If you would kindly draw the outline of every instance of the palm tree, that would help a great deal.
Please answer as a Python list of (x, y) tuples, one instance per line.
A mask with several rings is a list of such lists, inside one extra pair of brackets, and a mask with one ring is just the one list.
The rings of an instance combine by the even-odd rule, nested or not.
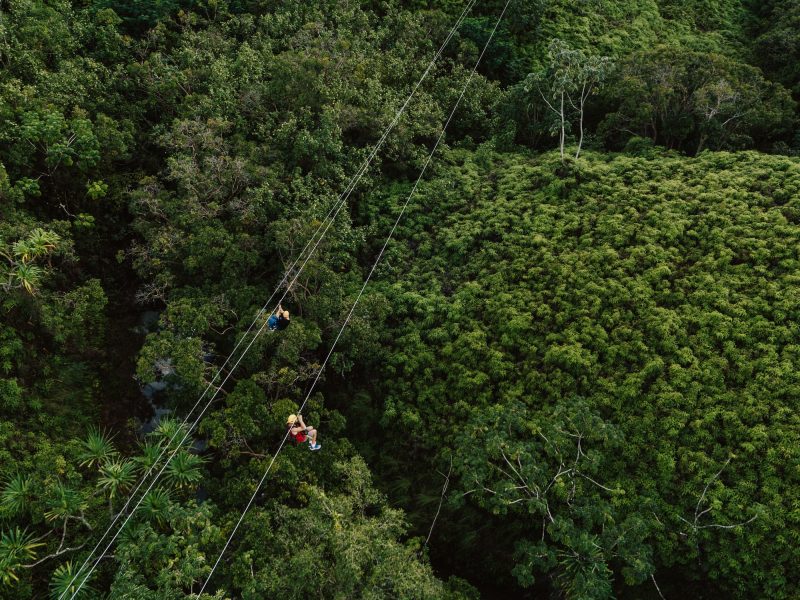
[(93, 427), (90, 430), (86, 438), (82, 443), (82, 451), (79, 456), (80, 466), (86, 466), (93, 467), (110, 460), (118, 454), (106, 432)]
[(16, 263), (10, 273), (10, 279), (9, 283), (11, 288), (23, 288), (32, 296), (40, 284), (43, 273), (41, 268), (33, 264), (28, 264), (24, 263)]
[(141, 506), (141, 511), (146, 519), (156, 521), (159, 525), (163, 525), (166, 521), (168, 514), (168, 510), (171, 503), (171, 498), (169, 492), (161, 487), (157, 487), (149, 492), (145, 497)]
[(144, 473), (147, 473), (157, 465), (159, 457), (161, 456), (162, 446), (160, 442), (147, 440), (142, 444), (140, 446), (140, 455), (133, 458), (139, 467), (140, 471)]
[(35, 558), (35, 550), (44, 544), (35, 541), (31, 535), (17, 527), (7, 532), (5, 531), (0, 534), (0, 583), (7, 586), (20, 580), (15, 572), (26, 562)]
[(3, 277), (8, 277), (7, 281), (0, 285), (7, 290), (21, 288), (33, 295), (40, 284), (44, 271), (41, 267), (33, 263), (37, 258), (50, 255), (56, 248), (61, 239), (55, 232), (37, 228), (30, 232), (27, 238), (16, 241), (12, 246), (10, 255), (7, 251), (0, 252), (2, 256), (8, 260), (9, 264), (5, 271)]
[(84, 516), (84, 511), (86, 508), (86, 501), (78, 492), (58, 482), (53, 495), (48, 501), (48, 510), (44, 512), (45, 519), (49, 522), (58, 521), (62, 521), (62, 528), (61, 541), (57, 552), (60, 552), (64, 545), (67, 534), (68, 520), (73, 519), (79, 521), (91, 529)]
[(135, 480), (136, 465), (133, 461), (125, 459), (116, 459), (104, 463), (100, 468), (100, 476), (97, 482), (98, 487), (107, 491), (109, 498), (109, 510), (113, 516), (113, 500), (125, 491), (130, 488)]
[(50, 585), (50, 597), (56, 600), (65, 598), (76, 599), (89, 595), (95, 595), (95, 590), (90, 585), (85, 584), (76, 592), (78, 587), (85, 576), (76, 577), (77, 573), (77, 569), (73, 566), (72, 562), (69, 561), (56, 568), (51, 578)]
[(26, 510), (33, 499), (32, 486), (31, 478), (18, 473), (7, 481), (0, 495), (0, 508), (5, 515), (15, 516)]
[(48, 509), (44, 514), (47, 521), (66, 520), (82, 513), (86, 507), (86, 503), (82, 496), (76, 491), (58, 482), (53, 495), (49, 500), (48, 505)]
[[(54, 251), (58, 243), (61, 239), (59, 235), (54, 232), (45, 230), (40, 228), (36, 228), (28, 235), (27, 244), (26, 244), (32, 258), (50, 254)], [(30, 260), (25, 258), (22, 260)]]
[(192, 441), (184, 424), (175, 419), (169, 418), (161, 419), (153, 433), (154, 436), (161, 439), (165, 444), (171, 441), (170, 447), (173, 449), (182, 443), (185, 446), (191, 445)]
[(202, 457), (192, 454), (185, 450), (181, 450), (174, 456), (167, 469), (167, 475), (170, 481), (179, 489), (183, 489), (197, 483), (202, 477), (202, 466), (205, 461)]

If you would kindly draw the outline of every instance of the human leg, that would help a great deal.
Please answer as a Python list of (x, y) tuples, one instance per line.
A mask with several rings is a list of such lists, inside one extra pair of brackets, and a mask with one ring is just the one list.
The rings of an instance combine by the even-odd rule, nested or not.
[(318, 450), (322, 447), (317, 441), (317, 436), (318, 432), (314, 428), (310, 427), (308, 429), (308, 433), (310, 445), (309, 446), (310, 450)]

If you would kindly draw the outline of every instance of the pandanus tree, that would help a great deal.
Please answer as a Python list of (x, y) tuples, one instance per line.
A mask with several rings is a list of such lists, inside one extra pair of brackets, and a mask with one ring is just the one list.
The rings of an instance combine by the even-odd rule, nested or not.
[(32, 482), (30, 477), (17, 473), (7, 481), (0, 495), (0, 514), (12, 517), (21, 514), (27, 510), (33, 498)]
[(0, 583), (7, 586), (19, 581), (18, 570), (24, 567), (25, 563), (34, 559), (36, 555), (36, 549), (44, 545), (34, 539), (33, 535), (17, 527), (0, 533)]
[[(7, 292), (16, 289), (22, 289), (31, 295), (35, 294), (45, 273), (45, 269), (36, 262), (53, 254), (61, 240), (60, 236), (54, 232), (36, 228), (25, 237), (14, 242), (11, 246), (0, 250), (0, 254), (5, 260), (0, 271), (0, 279), (4, 280), (0, 285)], [(4, 247), (0, 239), (0, 248)]]
[(76, 521), (81, 523), (91, 529), (84, 515), (87, 505), (86, 500), (81, 493), (59, 482), (56, 486), (54, 492), (50, 498), (48, 503), (48, 507), (44, 515), (46, 520), (53, 523), (57, 522), (61, 522), (62, 528), (61, 541), (56, 554), (61, 553), (63, 549), (67, 535), (67, 528), (70, 521)]
[(32, 264), (28, 264), (24, 262), (18, 262), (13, 265), (13, 268), (9, 269), (7, 282), (3, 285), (7, 289), (24, 289), (29, 295), (34, 295), (41, 282), (42, 277), (44, 272), (42, 268)]
[(145, 440), (140, 446), (140, 454), (133, 458), (134, 462), (138, 465), (138, 469), (143, 475), (149, 473), (159, 462), (159, 457), (165, 460), (166, 456), (162, 457), (163, 445), (153, 440)]
[(41, 228), (36, 228), (28, 235), (27, 239), (17, 241), (13, 247), (15, 255), (27, 262), (33, 259), (51, 254), (55, 250), (60, 239), (59, 235), (51, 231), (47, 231)]
[(202, 479), (202, 466), (205, 461), (202, 457), (184, 450), (180, 450), (172, 459), (166, 471), (169, 479), (172, 484), (180, 490), (184, 490), (197, 483)]
[(158, 440), (158, 443), (164, 445), (169, 444), (172, 449), (181, 446), (191, 445), (192, 440), (188, 433), (186, 425), (175, 419), (162, 419), (158, 424), (153, 434), (154, 439)]
[(81, 442), (81, 451), (79, 458), (81, 466), (92, 467), (98, 467), (103, 463), (114, 458), (118, 453), (107, 433), (96, 428), (91, 428), (85, 439)]
[(136, 477), (136, 464), (132, 460), (124, 459), (114, 459), (103, 464), (100, 468), (100, 476), (97, 482), (98, 487), (106, 491), (109, 501), (109, 510), (113, 515), (113, 505), (114, 499), (119, 497), (133, 485)]
[(141, 508), (141, 513), (147, 520), (153, 521), (162, 527), (166, 523), (168, 516), (168, 512), (172, 499), (168, 490), (161, 487), (157, 487), (146, 494), (143, 500)]
[(56, 568), (51, 577), (50, 584), (50, 597), (54, 600), (69, 598), (77, 600), (94, 596), (95, 591), (88, 582), (82, 582), (88, 576), (84, 574), (77, 578), (78, 569), (70, 560)]

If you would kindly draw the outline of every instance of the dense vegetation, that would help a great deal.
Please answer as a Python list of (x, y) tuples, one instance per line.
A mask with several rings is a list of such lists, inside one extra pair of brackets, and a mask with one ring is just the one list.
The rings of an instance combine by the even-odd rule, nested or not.
[[(746, 3), (729, 0), (536, 0), (512, 2), (437, 155), (305, 412), (322, 433), (323, 451), (287, 446), (216, 573), (207, 598), (279, 598), (305, 593), (325, 598), (471, 598), (500, 596), (586, 598), (795, 598), (800, 592), (800, 463), (799, 378), (800, 249), (800, 8), (791, 0)], [(453, 1), (362, 2), (8, 0), (0, 9), (0, 598), (58, 598), (137, 482), (171, 442), (176, 456), (79, 596), (162, 600), (196, 594), (282, 438), (286, 414), (296, 411), (505, 2), (481, 2), (469, 14), (285, 300), (295, 318), (285, 333), (259, 336), (193, 435), (178, 445), (180, 421), (201, 394), (410, 92), (464, 5)], [(158, 403), (174, 412), (146, 434), (140, 422), (150, 409), (137, 387), (158, 381)], [(136, 326), (144, 311), (157, 311), (157, 324)]]
[[(453, 501), (440, 526), (441, 540), (486, 577), (510, 569), (520, 583), (532, 583), (539, 573), (555, 570), (566, 594), (593, 598), (612, 588), (612, 572), (621, 575), (616, 587), (644, 582), (655, 569), (677, 569), (690, 581), (716, 580), (727, 597), (791, 597), (797, 585), (797, 511), (793, 492), (800, 480), (785, 467), (798, 464), (798, 415), (788, 407), (797, 394), (798, 240), (800, 166), (796, 161), (747, 153), (706, 154), (693, 162), (652, 149), (640, 157), (589, 155), (568, 175), (554, 176), (559, 163), (552, 155), (537, 159), (488, 153), (454, 153), (427, 188), (392, 253), (381, 292), (395, 308), (385, 321), (381, 360), (368, 369), (384, 372), (383, 382), (357, 401), (358, 423), (382, 422), (389, 438), (375, 459), (390, 476), (393, 494), (409, 507), (420, 501), (413, 492), (437, 469), (453, 469), (451, 491), (469, 494)], [(397, 455), (432, 465), (410, 478)], [(499, 522), (475, 527), (488, 514), (503, 515)], [(752, 577), (753, 571), (771, 575), (765, 582)]]

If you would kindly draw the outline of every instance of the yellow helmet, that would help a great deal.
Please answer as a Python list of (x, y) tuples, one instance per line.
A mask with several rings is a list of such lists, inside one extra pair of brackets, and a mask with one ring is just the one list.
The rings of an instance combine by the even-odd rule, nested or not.
[(287, 419), (287, 424), (293, 425), (297, 420), (297, 415), (293, 414), (291, 414)]

